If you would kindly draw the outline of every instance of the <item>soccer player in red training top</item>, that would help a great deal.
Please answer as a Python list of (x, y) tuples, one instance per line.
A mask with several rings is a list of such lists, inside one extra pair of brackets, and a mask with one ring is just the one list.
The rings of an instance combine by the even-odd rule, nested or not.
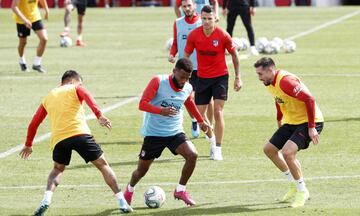
[(187, 139), (182, 126), (183, 114), (183, 104), (193, 115), (197, 120), (201, 129), (205, 131), (209, 130), (209, 125), (203, 119), (191, 97), (192, 87), (188, 82), (193, 70), (192, 62), (188, 59), (183, 58), (178, 60), (171, 75), (158, 75), (151, 80), (145, 90), (139, 104), (139, 109), (145, 112), (144, 121), (142, 129), (142, 133), (144, 137), (144, 141), (139, 155), (139, 159), (137, 168), (132, 174), (131, 179), (124, 193), (125, 198), (129, 204), (131, 204), (133, 193), (136, 185), (147, 172), (155, 158), (159, 157), (164, 149), (167, 148), (175, 155), (180, 154), (185, 159), (185, 163), (183, 167), (179, 183), (174, 192), (174, 198), (183, 200), (188, 205), (195, 205), (195, 202), (186, 191), (186, 185), (194, 170), (197, 159), (197, 152), (195, 147), (191, 141)]
[(38, 127), (48, 114), (50, 118), (52, 136), (51, 139), (51, 147), (53, 151), (53, 156), (54, 166), (48, 177), (48, 181), (44, 197), (39, 207), (35, 212), (35, 215), (43, 215), (51, 203), (52, 195), (59, 183), (65, 168), (70, 162), (72, 150), (77, 151), (87, 164), (90, 161), (97, 167), (102, 174), (105, 181), (114, 192), (120, 206), (121, 212), (126, 213), (131, 212), (132, 208), (128, 205), (123, 195), (118, 186), (115, 174), (106, 160), (100, 146), (96, 143), (86, 122), (85, 115), (85, 111), (82, 105), (83, 100), (90, 107), (97, 118), (100, 125), (111, 129), (111, 123), (101, 112), (90, 92), (82, 86), (82, 78), (76, 71), (68, 70), (63, 74), (60, 86), (52, 90), (44, 99), (29, 125), (26, 142), (20, 153), (22, 158), (27, 159), (32, 152), (32, 144)]
[[(182, 8), (185, 14), (185, 15), (178, 19), (174, 22), (173, 41), (168, 59), (169, 62), (174, 63), (176, 59), (175, 57), (177, 53), (179, 59), (184, 57), (184, 50), (186, 45), (187, 37), (191, 31), (197, 27), (201, 26), (201, 21), (200, 16), (195, 11), (195, 5), (193, 0), (181, 0)], [(197, 78), (197, 66), (196, 51), (194, 51), (190, 57), (193, 64), (193, 71), (191, 77), (189, 81), (193, 88), (193, 97), (196, 90), (198, 76)], [(191, 130), (193, 138), (199, 137), (200, 133), (200, 129), (197, 123), (195, 118), (189, 113), (192, 120)], [(207, 110), (207, 116), (209, 121), (212, 125), (213, 119), (213, 104), (211, 100)]]
[(302, 173), (300, 164), (296, 157), (297, 152), (303, 149), (307, 149), (311, 140), (316, 145), (319, 141), (319, 135), (323, 128), (324, 121), (323, 116), (313, 97), (308, 89), (297, 76), (286, 71), (282, 70), (277, 70), (274, 62), (271, 58), (263, 57), (257, 61), (254, 65), (260, 81), (262, 81), (274, 98), (277, 111), (277, 119), (278, 129), (264, 147), (264, 152), (272, 161), (287, 177), (290, 183), (290, 189), (281, 201), (288, 201), (294, 197), (296, 198), (290, 207), (300, 207), (304, 205), (309, 196), (309, 192), (306, 188)]
[(204, 6), (201, 12), (202, 26), (195, 29), (188, 36), (184, 57), (188, 59), (195, 48), (197, 53), (198, 69), (198, 83), (195, 95), (195, 102), (204, 119), (207, 107), (207, 106), (212, 98), (214, 99), (214, 110), (215, 128), (214, 134), (210, 129), (206, 135), (210, 138), (211, 148), (210, 147), (211, 153), (210, 155), (213, 160), (223, 160), (221, 149), (221, 145), (224, 133), (225, 124), (223, 114), (223, 109), (226, 99), (227, 101), (229, 75), (225, 57), (225, 48), (231, 55), (235, 73), (234, 90), (238, 91), (242, 88), (242, 83), (240, 75), (239, 62), (238, 54), (232, 42), (230, 35), (215, 24), (215, 16), (211, 6)]

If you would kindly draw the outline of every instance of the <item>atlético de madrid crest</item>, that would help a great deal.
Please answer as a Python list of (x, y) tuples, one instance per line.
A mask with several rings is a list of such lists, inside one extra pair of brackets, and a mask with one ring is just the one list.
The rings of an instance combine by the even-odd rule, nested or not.
[(213, 46), (216, 47), (219, 45), (219, 41), (217, 40), (213, 40)]

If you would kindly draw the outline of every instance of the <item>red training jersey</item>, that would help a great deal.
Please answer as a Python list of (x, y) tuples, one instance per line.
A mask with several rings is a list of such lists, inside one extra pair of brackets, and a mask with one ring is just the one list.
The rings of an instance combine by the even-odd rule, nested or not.
[(216, 26), (213, 32), (208, 36), (206, 36), (203, 30), (203, 25), (191, 31), (188, 37), (186, 45), (185, 52), (190, 55), (195, 48), (197, 52), (198, 70), (197, 75), (201, 78), (211, 78), (223, 76), (228, 74), (228, 69), (226, 64), (225, 53), (225, 49), (230, 53), (235, 53), (235, 48), (231, 36), (225, 31), (219, 27)]

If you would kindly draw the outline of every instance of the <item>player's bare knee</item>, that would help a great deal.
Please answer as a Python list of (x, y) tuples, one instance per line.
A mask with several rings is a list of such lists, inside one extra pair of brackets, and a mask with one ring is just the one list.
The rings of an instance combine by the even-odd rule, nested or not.
[(220, 108), (215, 108), (213, 112), (215, 120), (216, 119), (218, 119), (222, 117), (223, 113), (222, 109)]
[(187, 155), (186, 153), (185, 159), (188, 161), (196, 161), (198, 157), (198, 153), (196, 151), (193, 151), (189, 152)]
[(269, 144), (266, 144), (263, 148), (263, 150), (264, 154), (268, 156), (269, 157), (270, 157), (277, 153), (277, 151), (275, 151), (270, 145), (272, 144), (267, 143)]
[(295, 155), (292, 151), (286, 150), (285, 149), (282, 153), (285, 160), (285, 161), (289, 162), (287, 161), (295, 161)]

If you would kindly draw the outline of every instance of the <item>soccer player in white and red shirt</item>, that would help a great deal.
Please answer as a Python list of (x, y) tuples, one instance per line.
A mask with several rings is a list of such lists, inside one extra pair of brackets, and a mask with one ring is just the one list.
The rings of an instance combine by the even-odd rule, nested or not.
[(225, 124), (223, 114), (223, 109), (226, 99), (227, 101), (229, 75), (225, 57), (225, 49), (231, 54), (235, 72), (234, 89), (235, 91), (239, 91), (242, 87), (242, 83), (240, 75), (239, 62), (238, 54), (232, 42), (230, 35), (225, 31), (216, 25), (215, 14), (210, 6), (204, 6), (201, 13), (202, 25), (191, 32), (188, 37), (185, 49), (184, 57), (188, 58), (195, 49), (197, 53), (198, 69), (198, 83), (195, 95), (195, 102), (202, 116), (206, 119), (206, 114), (207, 106), (212, 98), (214, 101), (214, 113), (215, 123), (214, 134), (210, 129), (206, 135), (210, 138), (211, 148), (211, 158), (215, 160), (223, 160), (221, 149), (221, 145), (224, 133)]

